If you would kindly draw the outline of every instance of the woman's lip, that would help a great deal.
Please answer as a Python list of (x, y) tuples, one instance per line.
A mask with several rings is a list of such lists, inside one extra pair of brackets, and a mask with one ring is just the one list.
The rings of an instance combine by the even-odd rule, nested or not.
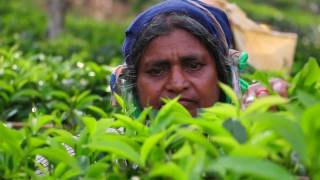
[[(195, 106), (197, 105), (197, 101), (193, 99), (189, 98), (180, 98), (179, 97), (178, 102), (187, 108), (188, 107)], [(160, 105), (160, 107), (164, 105), (165, 103), (162, 101)], [(168, 99), (172, 99), (174, 98), (170, 98)]]
[(188, 99), (182, 98), (178, 100), (179, 103), (187, 107), (191, 105), (194, 106), (196, 103), (196, 101), (191, 99)]
[(178, 101), (184, 101), (191, 102), (195, 102), (195, 100), (187, 98), (179, 98)]

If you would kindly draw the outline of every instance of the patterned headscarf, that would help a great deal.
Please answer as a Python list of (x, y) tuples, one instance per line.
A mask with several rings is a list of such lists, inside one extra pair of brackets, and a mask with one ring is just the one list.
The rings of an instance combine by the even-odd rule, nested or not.
[(231, 30), (228, 19), (225, 13), (219, 9), (208, 5), (198, 0), (167, 0), (163, 2), (151, 7), (142, 13), (135, 19), (127, 30), (122, 50), (124, 58), (127, 64), (132, 64), (132, 62), (127, 62), (133, 59), (129, 58), (132, 54), (133, 48), (139, 36), (143, 30), (154, 17), (158, 15), (163, 13), (178, 12), (185, 14), (190, 17), (199, 22), (204, 27), (215, 37), (221, 41), (226, 49), (231, 48), (233, 41), (232, 31)]

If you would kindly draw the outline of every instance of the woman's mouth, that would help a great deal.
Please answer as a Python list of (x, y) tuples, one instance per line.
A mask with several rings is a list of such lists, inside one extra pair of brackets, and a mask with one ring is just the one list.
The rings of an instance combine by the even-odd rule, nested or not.
[(198, 105), (196, 101), (192, 99), (184, 98), (180, 98), (178, 101), (179, 103), (189, 110), (197, 108), (197, 104)]
[[(192, 116), (196, 116), (198, 108), (200, 108), (198, 103), (199, 102), (195, 100), (190, 98), (179, 98), (178, 101), (179, 105), (180, 104), (190, 112)], [(159, 107), (159, 109), (165, 104), (163, 101)]]

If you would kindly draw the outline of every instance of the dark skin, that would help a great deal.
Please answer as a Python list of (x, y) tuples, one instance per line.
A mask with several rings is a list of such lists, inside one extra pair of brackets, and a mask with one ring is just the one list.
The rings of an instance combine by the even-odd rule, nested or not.
[(137, 74), (137, 88), (140, 104), (144, 107), (151, 106), (156, 109), (158, 109), (163, 105), (162, 98), (172, 98), (180, 96), (179, 101), (193, 116), (197, 116), (197, 109), (211, 106), (218, 101), (220, 92), (218, 86), (218, 80), (215, 62), (206, 48), (197, 38), (187, 31), (180, 29), (176, 29), (167, 35), (160, 36), (152, 40), (146, 48), (144, 53), (141, 58), (138, 65), (139, 66)]

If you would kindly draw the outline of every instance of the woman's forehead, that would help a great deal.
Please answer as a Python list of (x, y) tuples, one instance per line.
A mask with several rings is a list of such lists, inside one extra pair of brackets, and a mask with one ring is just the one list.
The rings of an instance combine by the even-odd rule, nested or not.
[[(205, 46), (198, 37), (194, 36), (192, 33), (187, 30), (180, 28), (174, 28), (173, 30), (166, 34), (158, 36), (151, 40), (148, 44), (146, 48), (146, 50), (150, 49), (154, 49), (155, 51), (159, 50), (160, 51), (164, 51), (161, 49), (180, 48), (185, 48), (197, 50), (201, 47), (201, 49), (205, 48)], [(155, 49), (156, 46), (159, 49)]]
[(160, 36), (152, 40), (146, 48), (141, 58), (141, 62), (148, 66), (149, 65), (160, 64), (169, 61), (174, 60), (178, 63), (180, 63), (187, 60), (187, 61), (199, 59), (203, 59), (206, 56), (210, 56), (210, 54), (206, 47), (200, 41), (200, 40), (189, 32), (185, 30), (181, 29), (175, 29), (168, 34)]
[[(180, 28), (174, 28), (173, 30), (166, 34), (162, 35), (159, 36), (150, 41), (146, 48), (147, 49), (154, 48), (155, 46), (167, 49), (170, 48), (178, 48), (182, 47), (187, 48), (193, 48), (197, 49), (196, 46), (203, 47), (203, 49), (205, 45), (203, 45), (200, 39), (187, 30)], [(157, 49), (160, 50), (162, 49)]]

